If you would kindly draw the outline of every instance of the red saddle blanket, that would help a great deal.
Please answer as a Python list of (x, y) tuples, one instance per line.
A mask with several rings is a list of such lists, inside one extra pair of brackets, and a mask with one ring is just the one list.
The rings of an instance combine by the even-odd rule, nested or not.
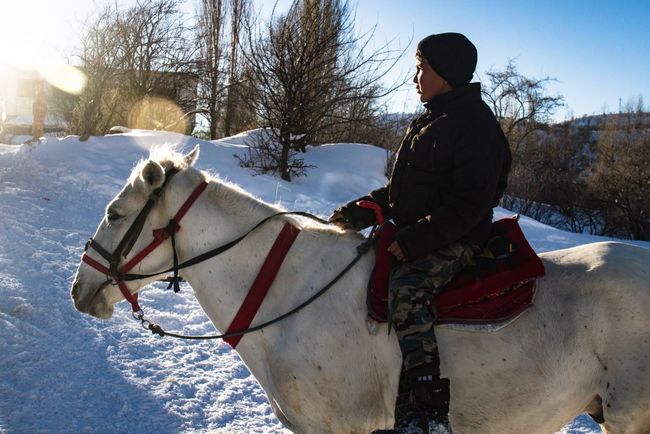
[[(493, 323), (506, 321), (518, 315), (532, 304), (535, 288), (536, 279), (545, 273), (543, 263), (528, 243), (518, 224), (517, 218), (504, 218), (493, 223), (492, 233), (487, 251), (489, 258), (481, 254), (477, 260), (477, 266), (462, 270), (436, 297), (437, 319), (435, 324), (452, 323)], [(387, 248), (395, 238), (395, 226), (386, 222), (376, 246), (377, 255), (374, 275), (371, 279), (367, 302), (369, 315), (377, 321), (385, 322), (387, 317), (388, 303), (388, 282), (390, 270), (395, 263), (394, 257), (387, 252)], [(490, 248), (490, 244), (498, 244), (501, 248)]]

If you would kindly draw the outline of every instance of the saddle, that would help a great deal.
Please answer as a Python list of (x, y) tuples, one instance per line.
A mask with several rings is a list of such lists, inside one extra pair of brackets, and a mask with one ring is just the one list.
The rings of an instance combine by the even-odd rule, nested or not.
[[(543, 263), (528, 243), (518, 224), (518, 217), (504, 218), (493, 223), (491, 235), (486, 246), (476, 259), (476, 264), (462, 269), (436, 297), (437, 318), (435, 324), (497, 323), (507, 321), (516, 317), (532, 304), (537, 279), (545, 274)], [(369, 282), (367, 301), (368, 313), (370, 317), (379, 322), (387, 322), (388, 300), (388, 283), (391, 269), (396, 263), (394, 256), (387, 252), (388, 246), (394, 241), (396, 230), (392, 222), (384, 222), (376, 246), (376, 264)]]

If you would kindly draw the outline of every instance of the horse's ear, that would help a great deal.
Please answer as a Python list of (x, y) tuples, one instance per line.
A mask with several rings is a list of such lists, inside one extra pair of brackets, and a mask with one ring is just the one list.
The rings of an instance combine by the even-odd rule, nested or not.
[(149, 160), (146, 164), (141, 172), (140, 177), (150, 189), (155, 189), (163, 185), (165, 179), (165, 175), (164, 168), (160, 164), (153, 160)]
[(184, 156), (185, 161), (188, 167), (193, 166), (194, 164), (197, 160), (199, 156), (199, 145), (197, 144), (192, 151), (188, 154)]

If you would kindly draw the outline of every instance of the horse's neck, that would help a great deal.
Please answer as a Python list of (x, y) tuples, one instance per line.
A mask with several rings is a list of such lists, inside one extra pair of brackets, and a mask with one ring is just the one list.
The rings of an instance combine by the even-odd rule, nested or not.
[[(284, 224), (285, 219), (277, 218), (269, 221), (248, 235), (239, 243), (221, 255), (183, 271), (183, 275), (193, 288), (197, 298), (210, 318), (222, 332), (228, 328)], [(361, 241), (360, 237), (344, 236), (339, 233), (305, 229), (295, 242), (281, 268), (276, 281), (281, 287), (281, 296), (271, 290), (258, 314), (262, 317), (276, 316), (286, 311), (288, 306), (294, 306), (305, 298), (305, 291), (312, 293), (327, 283), (324, 279), (335, 275), (356, 256), (356, 246)], [(223, 192), (209, 191), (196, 203), (181, 224), (183, 235), (178, 237), (180, 260), (187, 260), (240, 237), (265, 218), (279, 210), (220, 184), (217, 188), (226, 188)], [(313, 260), (317, 257), (327, 258), (326, 262)], [(365, 285), (361, 282), (359, 288)]]
[[(214, 258), (185, 270), (182, 273), (194, 290), (196, 296), (205, 311), (221, 331), (225, 330), (240, 306), (250, 285), (261, 265), (282, 224), (279, 220), (269, 222), (252, 233), (231, 249)], [(183, 230), (178, 239), (178, 250), (181, 260), (187, 260), (236, 239), (246, 233), (262, 220), (278, 212), (275, 208), (260, 202), (227, 186), (211, 181), (209, 187), (197, 201), (181, 223)], [(182, 204), (183, 196), (189, 195), (191, 188), (185, 188), (174, 201)]]
[[(382, 340), (383, 346), (371, 345), (363, 320), (365, 313), (365, 297), (362, 292), (372, 265), (370, 257), (366, 257), (338, 283), (306, 309), (286, 320), (262, 331), (246, 335), (237, 346), (238, 353), (267, 393), (271, 402), (280, 402), (287, 405), (296, 399), (292, 381), (296, 381), (295, 369), (305, 369), (297, 377), (316, 378), (316, 384), (330, 385), (325, 373), (347, 371), (346, 366), (359, 366), (357, 354), (367, 357), (380, 366), (381, 378), (388, 372), (399, 372), (400, 357), (383, 356), (398, 348), (390, 347), (388, 339)], [(345, 235), (340, 232), (305, 228), (291, 248), (281, 267), (269, 292), (252, 322), (252, 326), (274, 319), (294, 308), (322, 288), (356, 256), (356, 247), (361, 240), (358, 236)], [(201, 306), (220, 332), (227, 331), (284, 223), (284, 218), (272, 219), (222, 255), (183, 271), (183, 275), (191, 285)], [(225, 212), (222, 203), (216, 203), (207, 195), (188, 216), (188, 221), (181, 224), (185, 232), (182, 247), (185, 260), (239, 237), (263, 219), (277, 211), (271, 207), (249, 203), (243, 207), (237, 205), (238, 213)], [(357, 351), (344, 351), (345, 357), (332, 356), (331, 342), (343, 343), (338, 348), (343, 348), (346, 343), (353, 342)], [(384, 393), (373, 382), (375, 389), (370, 396), (380, 396)], [(324, 407), (317, 403), (312, 406), (319, 411)], [(350, 401), (359, 402), (358, 397), (354, 394)], [(320, 369), (322, 363), (327, 363), (329, 368)], [(360, 387), (364, 387), (365, 380), (359, 380)], [(242, 197), (242, 201), (251, 201), (250, 197)], [(385, 360), (393, 361), (389, 369)], [(388, 383), (396, 384), (396, 378)]]
[[(208, 187), (193, 207), (199, 209), (192, 212), (196, 221), (193, 226), (201, 228), (201, 234), (210, 235), (218, 239), (212, 241), (228, 241), (237, 237), (251, 229), (262, 220), (280, 211), (279, 210), (238, 190), (238, 189), (213, 179), (208, 181)], [(200, 177), (195, 174), (191, 173), (185, 176), (190, 187), (181, 188), (174, 202), (182, 203), (191, 192)], [(201, 239), (195, 241), (201, 243)]]

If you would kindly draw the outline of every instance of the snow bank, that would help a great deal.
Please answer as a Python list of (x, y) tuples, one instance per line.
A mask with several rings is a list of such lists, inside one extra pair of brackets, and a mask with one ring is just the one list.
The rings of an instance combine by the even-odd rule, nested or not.
[[(108, 201), (120, 190), (135, 164), (147, 156), (151, 147), (166, 144), (188, 151), (199, 143), (202, 152), (197, 166), (236, 183), (266, 201), (293, 210), (305, 210), (325, 217), (336, 207), (385, 183), (384, 170), (386, 156), (383, 150), (366, 145), (339, 144), (307, 149), (305, 163), (317, 166), (304, 178), (288, 183), (271, 176), (255, 176), (238, 166), (234, 155), (244, 155), (248, 142), (259, 130), (211, 142), (175, 134), (136, 130), (81, 142), (76, 137), (48, 138), (35, 145), (10, 146), (0, 145), (0, 359), (0, 432), (163, 433), (191, 432), (240, 433), (287, 433), (273, 415), (263, 393), (235, 352), (223, 343), (189, 343), (152, 337), (131, 320), (128, 305), (120, 303), (112, 320), (102, 322), (76, 312), (68, 296), (69, 287), (85, 241), (92, 235)], [(169, 328), (197, 334), (215, 332), (187, 287), (177, 296), (160, 286), (144, 292), (141, 297), (149, 315)], [(521, 225), (537, 251), (573, 246), (600, 239), (557, 230), (523, 217)], [(598, 428), (586, 418), (579, 418), (561, 432), (566, 433), (596, 433)], [(497, 209), (497, 216), (511, 215), (510, 211)], [(650, 243), (636, 243), (649, 248)]]

